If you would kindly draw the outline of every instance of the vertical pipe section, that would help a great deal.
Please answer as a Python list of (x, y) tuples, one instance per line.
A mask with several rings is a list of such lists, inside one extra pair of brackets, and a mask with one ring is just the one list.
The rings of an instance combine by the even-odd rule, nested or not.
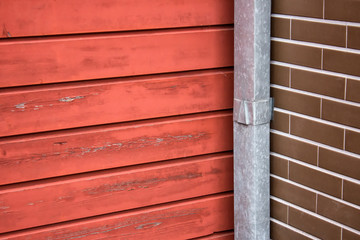
[(272, 102), (270, 98), (270, 24), (271, 0), (235, 0), (235, 39), (234, 68), (235, 74), (234, 87), (234, 187), (235, 239), (264, 240), (270, 240), (270, 185), (269, 181), (270, 167), (269, 161), (270, 147), (269, 131), (272, 108)]

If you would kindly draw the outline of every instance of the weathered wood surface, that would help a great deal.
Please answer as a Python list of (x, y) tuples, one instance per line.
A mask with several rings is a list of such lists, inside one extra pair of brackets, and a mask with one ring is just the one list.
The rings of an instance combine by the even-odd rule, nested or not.
[(62, 178), (45, 180), (34, 183), (27, 183), (0, 187), (0, 233), (49, 224), (136, 208), (211, 194), (233, 190), (232, 167), (232, 154), (216, 154), (186, 159), (181, 159), (169, 162), (157, 163), (142, 166), (123, 168)]
[(27, 87), (12, 89), (0, 90), (0, 136), (12, 135), (53, 130), (135, 120), (184, 114), (232, 108), (233, 72), (228, 69), (200, 71), (178, 74), (167, 74), (158, 76), (129, 78), (106, 81), (97, 81), (93, 83), (74, 83), (37, 87)]
[(0, 185), (5, 184), (71, 174), (110, 168), (125, 166), (171, 159), (232, 150), (232, 113), (227, 111), (191, 115), (187, 116), (167, 118), (112, 125), (25, 136), (0, 139)]
[[(222, 233), (215, 233), (211, 235), (203, 237), (195, 238), (191, 240), (234, 240), (234, 233), (232, 232), (226, 232)], [(232, 211), (233, 213), (233, 210)], [(233, 226), (232, 227), (233, 229)]]
[(30, 39), (6, 40), (0, 41), (0, 87), (62, 82), (77, 81), (89, 79), (110, 78), (125, 76), (149, 74), (226, 67), (233, 66), (233, 28), (219, 28), (153, 31), (154, 32), (140, 32), (86, 36), (61, 37), (46, 39)]
[(233, 23), (233, 0), (171, 0), (154, 0), (150, 1), (146, 0), (87, 0), (85, 5), (83, 0), (63, 0), (59, 1), (53, 0), (0, 0), (0, 38), (16, 37), (23, 36), (34, 36), (61, 34), (119, 31), (164, 28), (172, 28), (209, 25), (229, 24)]
[(0, 217), (0, 239), (175, 239), (190, 239), (207, 236), (199, 239), (233, 239), (231, 231), (233, 227), (233, 198), (229, 191), (233, 189), (232, 156), (232, 136), (233, 54), (233, 10), (233, 1), (227, 0), (135, 0), (60, 0), (0, 0)]
[[(209, 234), (213, 232), (225, 231), (233, 228), (233, 198), (232, 194), (219, 194), (219, 195), (204, 197), (199, 199), (183, 201), (179, 203), (170, 203), (155, 207), (149, 207), (144, 209), (98, 217), (70, 223), (65, 223), (33, 230), (29, 230), (11, 234), (0, 235), (0, 239), (15, 240), (60, 240), (83, 239), (123, 239), (170, 240), (181, 240)], [(204, 239), (230, 240), (234, 236), (230, 233), (225, 234), (215, 234)]]

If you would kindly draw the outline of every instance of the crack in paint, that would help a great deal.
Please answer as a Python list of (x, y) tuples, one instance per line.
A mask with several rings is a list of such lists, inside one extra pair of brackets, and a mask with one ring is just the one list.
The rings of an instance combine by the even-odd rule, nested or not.
[(6, 25), (4, 23), (3, 25), (3, 30), (2, 35), (6, 37), (11, 37), (11, 36), (10, 32), (6, 29)]
[(161, 222), (151, 222), (153, 223), (148, 223), (142, 224), (136, 227), (136, 229), (147, 229), (155, 227), (160, 225), (161, 224), (163, 223)]

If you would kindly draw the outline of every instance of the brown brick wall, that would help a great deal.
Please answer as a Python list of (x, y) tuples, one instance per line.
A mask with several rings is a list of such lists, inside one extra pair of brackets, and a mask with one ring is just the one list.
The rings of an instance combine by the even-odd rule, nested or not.
[(273, 240), (292, 239), (332, 239), (337, 240), (360, 239), (360, 35), (360, 0), (272, 0), (271, 92), (275, 100), (275, 112), (271, 127), (271, 236)]

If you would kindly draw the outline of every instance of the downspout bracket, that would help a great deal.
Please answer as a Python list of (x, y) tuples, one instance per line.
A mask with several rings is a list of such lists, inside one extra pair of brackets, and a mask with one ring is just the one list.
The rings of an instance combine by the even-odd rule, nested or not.
[(241, 124), (248, 125), (258, 125), (265, 124), (270, 122), (273, 116), (273, 99), (269, 97), (269, 99), (253, 101), (248, 101), (244, 100), (234, 99), (234, 111), (233, 120)]

